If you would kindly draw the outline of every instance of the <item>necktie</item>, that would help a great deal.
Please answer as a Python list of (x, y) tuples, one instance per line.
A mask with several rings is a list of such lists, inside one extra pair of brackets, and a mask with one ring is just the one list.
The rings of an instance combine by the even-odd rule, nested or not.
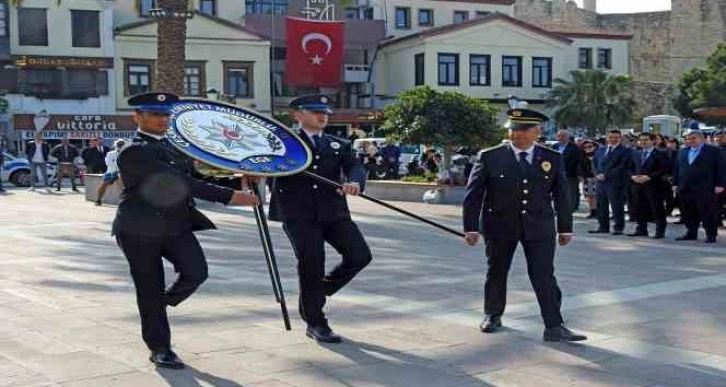
[(165, 137), (161, 139), (160, 138), (159, 142), (163, 149), (164, 148), (166, 150), (171, 151), (175, 150), (169, 140)]
[(606, 156), (609, 156), (610, 152), (611, 154), (612, 148), (613, 147), (608, 146), (606, 153)]
[(688, 160), (689, 164), (692, 164), (694, 161), (698, 153), (698, 150), (695, 148), (691, 148), (689, 154)]
[(642, 155), (641, 165), (644, 165), (649, 156), (649, 151), (644, 151)]
[(64, 155), (67, 160), (68, 157), (68, 150), (67, 146), (64, 146)]
[(312, 134), (312, 140), (313, 138), (314, 145), (316, 149), (319, 149), (320, 141), (320, 137), (318, 134), (314, 134), (313, 136)]
[(530, 165), (527, 159), (528, 153), (526, 152), (519, 152), (519, 164), (523, 172), (527, 172), (530, 166)]

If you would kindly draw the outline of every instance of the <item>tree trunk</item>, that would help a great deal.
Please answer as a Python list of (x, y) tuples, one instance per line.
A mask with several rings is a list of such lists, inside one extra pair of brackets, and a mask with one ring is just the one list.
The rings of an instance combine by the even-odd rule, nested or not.
[[(181, 95), (185, 94), (184, 93), (185, 59), (186, 27), (186, 19), (178, 18), (165, 18), (159, 20), (157, 26), (157, 33), (158, 37), (155, 85), (155, 91), (164, 92), (169, 92)], [(167, 14), (177, 12), (183, 12), (187, 10), (187, 0), (158, 0), (158, 8), (165, 10)]]

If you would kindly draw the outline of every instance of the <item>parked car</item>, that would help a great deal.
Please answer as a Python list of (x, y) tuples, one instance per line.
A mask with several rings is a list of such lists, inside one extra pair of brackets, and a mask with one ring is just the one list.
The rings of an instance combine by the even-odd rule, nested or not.
[[(4, 153), (4, 164), (0, 176), (3, 182), (8, 182), (19, 187), (26, 187), (30, 186), (31, 173), (30, 169), (30, 165), (27, 159), (14, 156), (9, 153)], [(56, 174), (56, 166), (48, 162), (48, 176), (49, 182), (54, 182)]]

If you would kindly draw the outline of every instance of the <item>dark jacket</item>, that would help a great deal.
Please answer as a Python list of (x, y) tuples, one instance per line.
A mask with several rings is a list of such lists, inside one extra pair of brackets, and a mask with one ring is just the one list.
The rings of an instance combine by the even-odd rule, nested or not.
[(67, 150), (63, 144), (59, 144), (54, 147), (51, 151), (51, 155), (57, 159), (59, 163), (72, 163), (80, 154), (78, 148), (73, 145), (69, 144), (67, 146)]
[(639, 150), (632, 153), (632, 159), (630, 171), (629, 173), (630, 177), (637, 175), (645, 175), (649, 176), (650, 180), (643, 184), (635, 184), (638, 185), (652, 187), (659, 189), (666, 189), (666, 177), (670, 172), (670, 162), (667, 154), (665, 151), (654, 148), (644, 163), (642, 159), (644, 150)]
[(631, 150), (625, 147), (621, 144), (615, 148), (606, 156), (608, 146), (606, 145), (599, 148), (595, 153), (593, 161), (596, 173), (594, 174), (604, 174), (605, 178), (604, 183), (616, 187), (622, 187), (626, 185), (630, 175), (629, 170), (632, 166), (632, 161)]
[(83, 158), (84, 164), (86, 167), (86, 173), (104, 173), (106, 170), (105, 156), (109, 151), (109, 147), (102, 146), (100, 151), (97, 147), (88, 147), (83, 149), (81, 153), (81, 157)]
[(463, 205), (464, 232), (481, 231), (486, 239), (493, 238), (511, 240), (536, 240), (554, 238), (557, 233), (571, 233), (573, 229), (573, 220), (568, 188), (561, 153), (547, 148), (536, 145), (528, 177), (522, 170), (512, 148), (508, 143), (480, 152), (467, 185)]
[(579, 177), (585, 175), (584, 157), (585, 159), (584, 152), (573, 142), (569, 142), (561, 152), (563, 157), (564, 165), (567, 178), (568, 177)]
[(679, 192), (704, 193), (712, 194), (715, 187), (726, 187), (726, 155), (723, 150), (715, 146), (705, 144), (692, 164), (688, 164), (688, 156), (690, 149), (688, 147), (681, 150), (675, 163), (674, 168), (673, 184), (677, 186)]
[[(346, 199), (336, 188), (301, 174), (295, 175), (275, 178), (272, 183), (272, 193), (270, 201), (270, 219), (284, 222), (298, 219), (322, 221), (334, 221), (351, 217)], [(320, 139), (320, 148), (316, 149), (304, 132), (297, 133), (312, 151), (312, 161), (306, 170), (342, 184), (341, 174), (345, 176), (349, 182), (358, 182), (363, 189), (366, 174), (365, 170), (352, 152), (351, 143), (346, 140), (323, 133)]]
[(234, 193), (232, 189), (212, 184), (195, 177), (193, 162), (190, 158), (173, 149), (166, 147), (157, 139), (140, 134), (138, 138), (121, 152), (118, 159), (119, 172), (124, 185), (113, 227), (113, 234), (154, 236), (177, 235), (189, 230), (197, 231), (216, 228), (213, 223), (195, 208), (194, 198), (227, 204)]
[[(27, 144), (25, 152), (27, 159), (31, 163), (36, 150), (36, 145), (34, 141), (32, 141)], [(49, 158), (50, 151), (50, 147), (48, 143), (44, 142), (42, 144), (42, 152), (44, 160), (47, 162)]]

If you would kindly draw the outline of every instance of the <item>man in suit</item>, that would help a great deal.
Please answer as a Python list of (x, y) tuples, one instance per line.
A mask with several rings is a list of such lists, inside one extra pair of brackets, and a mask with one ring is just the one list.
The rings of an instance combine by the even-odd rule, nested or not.
[(705, 140), (703, 132), (696, 130), (691, 130), (686, 137), (688, 146), (681, 151), (675, 163), (673, 183), (681, 199), (681, 208), (687, 232), (676, 240), (696, 240), (699, 224), (702, 223), (706, 233), (706, 243), (715, 243), (717, 234), (719, 216), (718, 195), (723, 194), (726, 187), (726, 158), (723, 151), (715, 146), (705, 144)]
[[(282, 220), (284, 230), (291, 241), (298, 263), (298, 272), (300, 287), (299, 313), (307, 325), (306, 335), (319, 342), (338, 343), (342, 341), (341, 337), (333, 332), (323, 311), (327, 296), (332, 296), (354, 278), (373, 259), (370, 250), (360, 231), (351, 218), (345, 195), (358, 195), (365, 181), (366, 172), (352, 152), (351, 143), (344, 139), (334, 137), (323, 132), (331, 113), (328, 96), (315, 94), (299, 97), (289, 104), (294, 109), (293, 117), (299, 124), (299, 135), (312, 151), (313, 160), (307, 170), (332, 180), (343, 183), (342, 191), (303, 175), (297, 175), (275, 178), (272, 184), (270, 220)], [(325, 275), (325, 245), (326, 241), (342, 255), (342, 261), (329, 273)], [(341, 179), (342, 174), (348, 179), (344, 183)]]
[(648, 237), (647, 223), (651, 215), (655, 221), (656, 227), (654, 239), (664, 238), (667, 223), (665, 208), (665, 193), (669, 188), (665, 178), (669, 170), (670, 163), (666, 153), (655, 148), (656, 135), (652, 133), (642, 133), (639, 137), (640, 144), (642, 149), (633, 152), (633, 159), (631, 163), (632, 198), (637, 226), (634, 232), (627, 235), (635, 237), (641, 236)]
[(30, 191), (35, 191), (38, 178), (38, 170), (44, 183), (44, 187), (46, 191), (49, 191), (47, 164), (49, 159), (50, 151), (51, 150), (49, 144), (44, 141), (42, 133), (36, 132), (34, 138), (35, 139), (26, 145), (26, 156), (30, 165), (31, 169)]
[(563, 156), (564, 163), (567, 180), (570, 188), (570, 196), (572, 200), (572, 211), (574, 212), (580, 207), (580, 193), (579, 189), (580, 181), (580, 176), (584, 176), (584, 154), (580, 147), (578, 147), (572, 139), (572, 134), (566, 130), (559, 130), (556, 135), (558, 142), (555, 146), (554, 149), (560, 152)]
[[(723, 129), (715, 135), (715, 144), (719, 146), (722, 152), (726, 158), (726, 129)], [(721, 226), (723, 227), (726, 220), (726, 192), (722, 192), (719, 196), (719, 200), (721, 208)]]
[(463, 207), (463, 219), (466, 242), (473, 247), (477, 243), (480, 232), (484, 237), (488, 267), (485, 285), (484, 317), (479, 327), (482, 332), (492, 333), (502, 326), (501, 317), (505, 309), (507, 276), (517, 245), (522, 244), (527, 262), (528, 273), (537, 297), (545, 327), (543, 338), (547, 341), (581, 341), (587, 338), (573, 332), (564, 326), (560, 310), (562, 294), (554, 275), (554, 258), (557, 241), (563, 247), (572, 241), (573, 216), (563, 161), (559, 152), (534, 144), (541, 131), (541, 125), (549, 117), (529, 109), (515, 108), (508, 111), (509, 119), (506, 125), (511, 142), (480, 152), (467, 184)]
[(597, 211), (599, 227), (595, 230), (590, 230), (589, 233), (610, 233), (610, 207), (612, 207), (614, 222), (612, 235), (622, 235), (625, 224), (624, 211), (628, 173), (632, 160), (630, 150), (621, 144), (622, 136), (620, 130), (610, 130), (607, 136), (607, 146), (603, 146), (595, 153), (593, 161), (595, 169)]
[(106, 168), (105, 158), (110, 149), (103, 144), (102, 139), (98, 139), (91, 139), (88, 147), (82, 150), (81, 155), (86, 169), (86, 173), (93, 174), (105, 174)]
[(76, 185), (76, 169), (74, 161), (81, 154), (74, 145), (70, 144), (68, 137), (61, 139), (61, 144), (56, 145), (51, 151), (51, 155), (58, 160), (57, 179), (57, 184), (56, 191), (60, 191), (62, 184), (62, 178), (67, 175), (70, 178), (71, 182), (72, 191), (78, 192)]
[[(151, 352), (150, 359), (156, 366), (170, 368), (183, 368), (184, 364), (171, 349), (170, 330), (166, 312), (166, 306), (177, 306), (194, 292), (207, 277), (207, 264), (201, 247), (193, 232), (215, 228), (214, 224), (195, 208), (194, 198), (233, 205), (253, 205), (258, 202), (255, 195), (208, 183), (195, 177), (192, 160), (175, 149), (165, 136), (168, 126), (172, 104), (179, 99), (176, 95), (167, 93), (145, 93), (130, 98), (128, 104), (136, 108), (133, 117), (139, 126), (137, 138), (119, 154), (118, 167), (124, 186), (113, 227), (113, 235), (129, 263), (131, 275), (135, 284), (138, 308), (140, 313), (143, 339)], [(172, 263), (179, 274), (177, 279), (166, 291), (162, 258)]]

